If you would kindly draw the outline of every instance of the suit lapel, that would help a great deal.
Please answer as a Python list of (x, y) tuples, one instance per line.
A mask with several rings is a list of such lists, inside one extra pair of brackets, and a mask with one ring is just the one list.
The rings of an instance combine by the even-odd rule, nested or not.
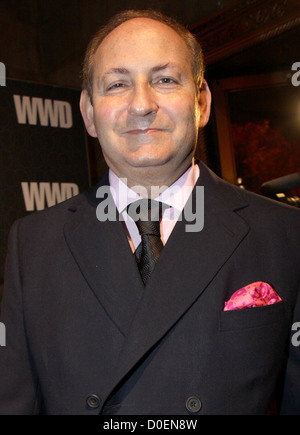
[[(204, 185), (205, 207), (204, 229), (198, 233), (186, 232), (184, 216), (176, 225), (146, 286), (143, 296), (140, 300), (122, 351), (112, 374), (111, 385), (115, 386), (138, 361), (152, 347), (162, 338), (201, 295), (246, 235), (249, 229), (247, 224), (234, 211), (247, 205), (237, 191), (210, 172), (206, 167), (201, 165), (201, 175), (198, 181), (197, 186)], [(195, 197), (195, 188), (189, 200)]]
[(143, 285), (121, 221), (110, 221), (100, 222), (96, 215), (96, 206), (100, 204), (101, 200), (97, 200), (96, 195), (97, 188), (108, 184), (105, 178), (101, 183), (88, 191), (85, 204), (71, 209), (69, 218), (64, 228), (65, 240), (77, 264), (94, 294), (109, 316), (124, 336), (126, 334), (143, 291)]

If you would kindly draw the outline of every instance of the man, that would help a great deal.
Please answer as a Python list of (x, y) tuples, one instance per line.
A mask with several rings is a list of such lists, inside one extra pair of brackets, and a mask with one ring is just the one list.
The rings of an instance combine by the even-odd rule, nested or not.
[[(80, 106), (88, 134), (98, 138), (110, 170), (99, 184), (90, 190), (59, 205), (17, 221), (11, 230), (1, 322), (6, 324), (7, 342), (0, 355), (0, 409), (2, 414), (29, 414), (41, 412), (42, 407), (47, 414), (123, 414), (170, 415), (300, 413), (300, 348), (291, 343), (291, 326), (300, 321), (299, 275), (299, 211), (232, 186), (211, 173), (206, 166), (193, 160), (198, 130), (207, 123), (210, 109), (210, 93), (203, 76), (201, 52), (192, 36), (179, 25), (154, 12), (122, 12), (92, 41), (85, 60), (83, 89)], [(133, 200), (141, 198), (164, 202), (148, 230), (140, 230), (140, 221), (149, 223)], [(204, 225), (199, 225), (203, 206), (202, 186), (204, 186)], [(148, 256), (153, 263), (146, 263), (147, 276), (140, 265)], [(137, 219), (130, 217), (133, 205)]]

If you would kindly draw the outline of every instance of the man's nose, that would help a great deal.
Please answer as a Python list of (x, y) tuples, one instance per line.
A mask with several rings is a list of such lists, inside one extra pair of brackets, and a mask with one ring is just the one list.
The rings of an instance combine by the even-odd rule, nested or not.
[(155, 99), (155, 92), (149, 83), (141, 83), (136, 85), (133, 89), (128, 107), (128, 111), (130, 115), (137, 116), (145, 116), (154, 113), (158, 112), (158, 105)]

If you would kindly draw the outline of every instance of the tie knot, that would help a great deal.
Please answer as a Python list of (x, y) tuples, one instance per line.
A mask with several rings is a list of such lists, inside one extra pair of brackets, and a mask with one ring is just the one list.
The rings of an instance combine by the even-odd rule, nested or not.
[(138, 228), (140, 235), (154, 235), (160, 237), (160, 222), (164, 209), (168, 207), (167, 205), (157, 201), (149, 199), (144, 199), (133, 202), (127, 208), (127, 212), (130, 217), (134, 220)]

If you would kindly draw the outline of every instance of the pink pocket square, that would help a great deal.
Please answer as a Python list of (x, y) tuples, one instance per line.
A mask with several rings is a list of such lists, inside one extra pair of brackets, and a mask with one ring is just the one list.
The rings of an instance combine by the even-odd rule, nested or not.
[(234, 310), (246, 308), (257, 307), (269, 305), (279, 302), (282, 300), (272, 287), (268, 283), (259, 281), (250, 284), (236, 291), (232, 296), (229, 301), (225, 302), (225, 306), (224, 311)]

